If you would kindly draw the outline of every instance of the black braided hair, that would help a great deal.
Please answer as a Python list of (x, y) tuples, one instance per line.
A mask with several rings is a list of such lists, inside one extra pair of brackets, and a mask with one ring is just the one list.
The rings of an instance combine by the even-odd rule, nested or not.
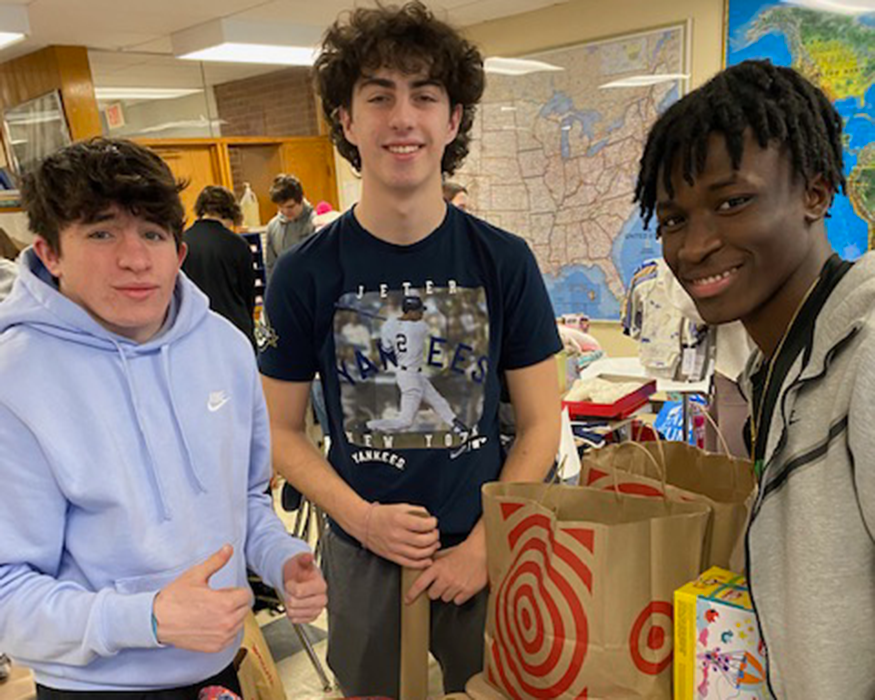
[(739, 169), (743, 153), (743, 134), (748, 127), (763, 149), (775, 140), (789, 147), (794, 174), (802, 176), (806, 185), (819, 173), (835, 193), (845, 189), (842, 148), (842, 119), (822, 91), (792, 69), (773, 65), (767, 60), (749, 60), (726, 69), (699, 88), (672, 105), (651, 128), (641, 161), (635, 195), (646, 228), (653, 215), (656, 203), (657, 184), (661, 171), (664, 187), (670, 196), (674, 195), (671, 173), (676, 158), (681, 157), (684, 180), (693, 186), (695, 176), (704, 170), (709, 135), (715, 132), (723, 133), (734, 168)]

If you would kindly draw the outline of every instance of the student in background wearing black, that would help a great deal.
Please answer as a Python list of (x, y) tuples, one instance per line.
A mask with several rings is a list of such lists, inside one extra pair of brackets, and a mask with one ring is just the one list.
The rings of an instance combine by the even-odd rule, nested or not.
[(182, 266), (183, 271), (209, 298), (211, 309), (229, 320), (246, 335), (255, 348), (253, 314), (255, 297), (253, 261), (249, 246), (243, 238), (232, 231), (232, 227), (240, 224), (243, 216), (231, 190), (218, 186), (206, 186), (197, 198), (195, 209), (198, 219), (184, 234), (184, 240), (188, 247), (188, 254)]

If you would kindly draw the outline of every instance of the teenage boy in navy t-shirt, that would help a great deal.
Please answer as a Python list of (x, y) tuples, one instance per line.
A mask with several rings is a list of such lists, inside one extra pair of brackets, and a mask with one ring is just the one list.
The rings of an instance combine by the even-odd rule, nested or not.
[[(488, 481), (540, 481), (548, 473), (559, 443), (559, 399), (554, 354), (561, 349), (553, 313), (537, 264), (524, 241), (444, 203), (441, 173), (452, 173), (466, 155), (475, 107), (484, 87), (483, 60), (478, 50), (416, 2), (405, 6), (355, 10), (328, 30), (316, 68), (323, 106), (337, 148), (362, 175), (362, 196), (356, 207), (278, 262), (266, 299), (266, 320), (260, 331), (260, 365), (271, 416), (275, 466), (298, 489), (327, 512), (332, 524), (325, 545), (324, 566), (331, 590), (328, 661), (346, 694), (398, 696), (400, 566), (423, 569), (406, 602), (425, 592), (432, 600), (431, 648), (442, 667), (446, 692), (459, 691), (482, 666), (487, 591), (486, 544), (481, 514), (481, 486)], [(311, 382), (318, 371), (325, 389), (331, 447), (327, 462), (306, 440), (303, 421)], [(502, 452), (498, 431), (499, 373), (505, 373), (516, 413), (517, 438), (509, 454)]]

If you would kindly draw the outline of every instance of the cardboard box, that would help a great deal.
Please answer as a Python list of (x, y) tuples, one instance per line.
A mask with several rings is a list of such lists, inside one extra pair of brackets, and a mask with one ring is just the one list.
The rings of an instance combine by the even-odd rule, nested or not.
[(674, 595), (674, 700), (768, 700), (771, 696), (767, 688), (765, 647), (761, 640), (746, 581), (743, 577), (713, 566), (694, 581), (677, 590)]
[(609, 404), (586, 401), (571, 401), (563, 398), (562, 407), (567, 408), (572, 418), (598, 418), (619, 419), (628, 417), (643, 406), (648, 403), (649, 397), (656, 392), (656, 381), (621, 375), (601, 374), (594, 378), (615, 384), (637, 384), (636, 389)]

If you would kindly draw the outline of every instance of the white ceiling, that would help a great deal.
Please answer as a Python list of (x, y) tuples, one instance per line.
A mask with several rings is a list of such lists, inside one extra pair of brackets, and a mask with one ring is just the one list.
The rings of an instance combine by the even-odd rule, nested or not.
[[(151, 86), (156, 87), (197, 87), (203, 84), (202, 77), (210, 85), (276, 70), (281, 67), (217, 63), (200, 63), (175, 59), (172, 55), (170, 37), (172, 33), (216, 19), (233, 16), (240, 19), (273, 24), (304, 25), (324, 29), (344, 10), (370, 3), (357, 0), (0, 0), (4, 4), (28, 5), (31, 33), (27, 40), (0, 52), (0, 63), (53, 44), (85, 46), (89, 48), (90, 61), (95, 84), (101, 87)], [(439, 16), (461, 27), (569, 1), (565, 0), (425, 0), (426, 4)]]

